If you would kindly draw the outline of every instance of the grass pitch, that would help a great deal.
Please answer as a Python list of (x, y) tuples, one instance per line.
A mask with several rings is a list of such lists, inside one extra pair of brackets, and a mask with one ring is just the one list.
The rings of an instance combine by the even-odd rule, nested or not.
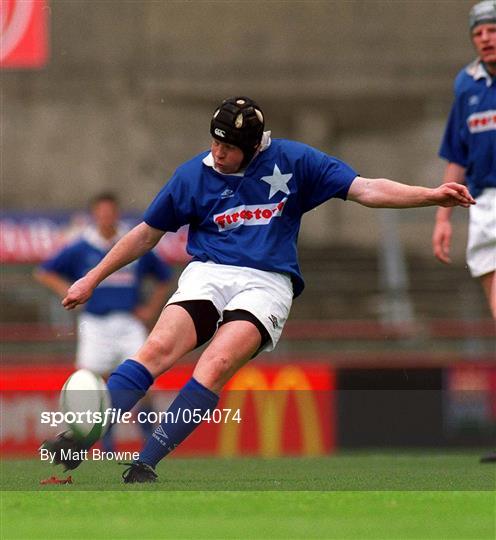
[(160, 483), (143, 485), (123, 485), (120, 478), (122, 468), (113, 462), (88, 462), (72, 473), (74, 485), (41, 486), (38, 481), (54, 474), (64, 476), (59, 470), (37, 460), (21, 461), (1, 461), (0, 468), (2, 489), (0, 538), (49, 538), (53, 539), (114, 538), (389, 538), (456, 538), (493, 539), (496, 535), (496, 466), (478, 464), (479, 453), (453, 454), (399, 454), (353, 453), (313, 459), (167, 459), (158, 466)]

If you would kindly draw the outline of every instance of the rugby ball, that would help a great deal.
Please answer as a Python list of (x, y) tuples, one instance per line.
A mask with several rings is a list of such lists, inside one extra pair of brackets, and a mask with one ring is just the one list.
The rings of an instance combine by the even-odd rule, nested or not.
[(64, 415), (64, 420), (74, 439), (84, 446), (89, 447), (102, 437), (111, 425), (105, 414), (106, 410), (111, 408), (111, 398), (103, 378), (86, 369), (80, 369), (72, 374), (65, 383), (60, 394), (60, 408)]

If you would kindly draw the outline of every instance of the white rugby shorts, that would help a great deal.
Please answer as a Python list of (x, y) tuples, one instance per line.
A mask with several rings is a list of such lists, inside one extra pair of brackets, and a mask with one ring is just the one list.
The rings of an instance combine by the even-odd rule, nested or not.
[(469, 229), (467, 249), (467, 261), (472, 277), (478, 277), (496, 270), (496, 188), (486, 188), (479, 197), (476, 198), (476, 204), (470, 207)]
[(204, 262), (194, 261), (188, 265), (179, 278), (177, 290), (166, 304), (192, 300), (210, 300), (219, 312), (219, 324), (222, 320), (222, 314), (224, 310), (234, 310), (239, 309), (248, 311), (260, 321), (269, 333), (271, 340), (260, 351), (272, 351), (280, 338), (284, 326), (288, 317), (292, 302), (293, 294), (292, 282), (288, 275), (245, 267), (218, 264), (210, 261)]
[(78, 318), (78, 341), (76, 357), (76, 367), (88, 369), (95, 373), (102, 375), (110, 374), (122, 361), (133, 356), (143, 344), (147, 336), (147, 331), (145, 325), (131, 313), (123, 312), (114, 312), (102, 316), (86, 313), (80, 314)]

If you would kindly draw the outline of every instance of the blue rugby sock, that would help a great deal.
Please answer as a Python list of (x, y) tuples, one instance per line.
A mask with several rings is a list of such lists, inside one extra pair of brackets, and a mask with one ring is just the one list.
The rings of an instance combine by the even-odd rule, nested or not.
[(136, 413), (140, 415), (140, 417), (143, 421), (139, 422), (139, 426), (141, 430), (143, 436), (147, 438), (151, 436), (155, 428), (154, 423), (149, 420), (151, 413), (155, 413), (154, 409), (150, 405), (144, 406), (140, 406), (139, 403), (137, 408)]
[(199, 426), (198, 413), (203, 417), (207, 411), (212, 411), (218, 403), (219, 396), (201, 384), (192, 377), (181, 390), (169, 407), (163, 421), (154, 431), (139, 456), (139, 460), (153, 467), (164, 457), (174, 449)]
[(131, 359), (127, 359), (121, 364), (117, 368), (110, 376), (107, 382), (107, 387), (111, 397), (112, 405), (115, 409), (119, 409), (123, 412), (130, 411), (134, 406), (146, 393), (154, 380), (150, 372), (141, 364)]

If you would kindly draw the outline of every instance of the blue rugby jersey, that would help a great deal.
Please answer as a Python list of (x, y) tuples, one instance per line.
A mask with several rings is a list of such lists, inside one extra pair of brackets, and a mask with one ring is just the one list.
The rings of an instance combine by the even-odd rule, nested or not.
[(492, 78), (479, 61), (475, 61), (460, 71), (455, 80), (454, 88), (455, 98), (447, 124), (439, 154), (442, 158), (460, 165), (466, 168), (466, 180), (469, 190), (474, 197), (479, 196), (486, 187), (496, 187), (496, 78)]
[(357, 173), (345, 163), (305, 144), (276, 138), (250, 163), (243, 174), (228, 175), (217, 172), (211, 165), (210, 152), (204, 152), (179, 167), (170, 180), (158, 194), (145, 213), (144, 220), (149, 226), (165, 231), (175, 231), (184, 224), (190, 223), (187, 250), (194, 259), (288, 274), (292, 277), (294, 296), (298, 296), (304, 287), (297, 256), (297, 241), (302, 215), (334, 196), (345, 200), (350, 186)]
[[(172, 272), (170, 267), (152, 252), (148, 252), (137, 260), (112, 274), (100, 283), (89, 300), (83, 307), (86, 312), (96, 315), (103, 315), (118, 311), (132, 312), (141, 300), (141, 286), (145, 276), (150, 275), (161, 282), (168, 281), (171, 277)], [(44, 262), (41, 266), (44, 270), (57, 273), (72, 282), (82, 277), (92, 268), (101, 261), (109, 250), (103, 247), (103, 242), (91, 242), (95, 234), (90, 235), (83, 235), (80, 239), (64, 248), (52, 258)]]

